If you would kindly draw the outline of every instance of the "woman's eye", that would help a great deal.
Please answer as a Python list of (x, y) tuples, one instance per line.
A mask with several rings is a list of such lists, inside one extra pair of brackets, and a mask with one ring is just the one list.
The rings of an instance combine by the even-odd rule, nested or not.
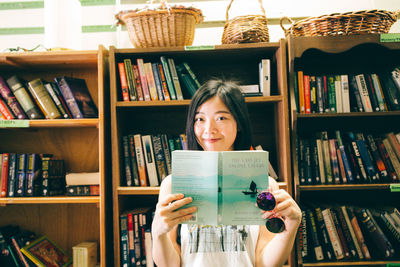
[(218, 117), (217, 120), (219, 121), (228, 119), (225, 117)]
[(202, 121), (202, 118), (195, 118), (195, 122), (199, 122)]

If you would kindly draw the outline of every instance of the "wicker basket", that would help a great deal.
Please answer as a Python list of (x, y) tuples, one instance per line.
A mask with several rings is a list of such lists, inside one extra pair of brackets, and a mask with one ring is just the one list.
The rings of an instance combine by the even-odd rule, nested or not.
[(226, 20), (222, 37), (222, 44), (244, 43), (267, 42), (269, 41), (269, 34), (267, 24), (267, 19), (265, 15), (265, 11), (262, 4), (262, 0), (259, 0), (259, 2), (263, 15), (252, 15), (238, 16), (230, 20), (229, 19), (228, 13), (233, 1), (231, 0), (227, 8), (226, 13)]
[(181, 6), (177, 6), (169, 7), (162, 4), (159, 9), (153, 10), (148, 9), (121, 11), (116, 16), (119, 24), (126, 25), (131, 42), (136, 48), (159, 47), (167, 47), (191, 45), (193, 42), (195, 29), (195, 25), (203, 21), (203, 16), (201, 10), (194, 8), (188, 8)]
[[(382, 10), (369, 10), (367, 11), (349, 12), (340, 14), (336, 13), (333, 14), (307, 18), (294, 23), (290, 18), (286, 17), (281, 18), (280, 24), (286, 35), (291, 34), (295, 36), (317, 36), (340, 35), (362, 34), (379, 33), (387, 33), (392, 25), (392, 24), (396, 22), (399, 11), (393, 12)], [(283, 27), (283, 20), (288, 20), (292, 24), (290, 28), (287, 29)]]

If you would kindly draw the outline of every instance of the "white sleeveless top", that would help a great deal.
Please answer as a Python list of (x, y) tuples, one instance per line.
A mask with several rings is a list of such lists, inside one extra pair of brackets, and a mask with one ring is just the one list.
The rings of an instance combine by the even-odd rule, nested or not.
[(181, 266), (185, 267), (188, 266), (192, 267), (233, 266), (249, 267), (255, 265), (255, 250), (259, 232), (259, 225), (253, 225), (251, 226), (247, 225), (243, 226), (227, 225), (212, 225), (182, 224), (181, 229)]

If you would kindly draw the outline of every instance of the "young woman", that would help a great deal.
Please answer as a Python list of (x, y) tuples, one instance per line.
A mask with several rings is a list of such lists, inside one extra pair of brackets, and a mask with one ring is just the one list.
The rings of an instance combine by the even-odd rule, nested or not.
[[(284, 220), (285, 230), (277, 235), (268, 231), (265, 226), (249, 225), (236, 226), (232, 225), (193, 225), (183, 224), (177, 227), (183, 222), (191, 218), (192, 214), (196, 211), (196, 207), (185, 208), (184, 206), (192, 201), (191, 197), (180, 194), (171, 194), (171, 176), (168, 176), (161, 184), (160, 193), (152, 226), (153, 246), (153, 259), (158, 267), (172, 266), (282, 266), (286, 261), (292, 248), (301, 218), (301, 212), (297, 204), (286, 191), (279, 189), (275, 179), (269, 178), (270, 190), (276, 199), (277, 205), (273, 211), (268, 212), (260, 210), (260, 216), (266, 219), (272, 216), (279, 216)], [(223, 151), (234, 150), (249, 150), (251, 145), (251, 131), (248, 112), (244, 99), (237, 84), (220, 80), (211, 80), (200, 87), (192, 99), (188, 112), (186, 130), (188, 145), (189, 150)]]

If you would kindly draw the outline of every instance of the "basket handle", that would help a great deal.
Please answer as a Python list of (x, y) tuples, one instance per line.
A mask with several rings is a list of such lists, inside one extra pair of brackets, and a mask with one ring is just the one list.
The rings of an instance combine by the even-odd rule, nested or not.
[[(294, 23), (294, 21), (289, 17), (285, 16), (281, 18), (280, 21), (280, 26), (284, 32), (285, 34), (286, 35), (291, 33), (291, 28), (293, 27), (291, 27)], [(291, 25), (287, 29), (283, 26), (283, 22), (284, 20), (288, 20), (289, 21)]]
[[(229, 10), (233, 2), (233, 0), (231, 0), (227, 8), (226, 13), (226, 21), (228, 21), (229, 20), (228, 15)], [(260, 5), (261, 10), (264, 16), (266, 16), (265, 14), (265, 10), (262, 3), (262, 0), (258, 0), (258, 1)]]

